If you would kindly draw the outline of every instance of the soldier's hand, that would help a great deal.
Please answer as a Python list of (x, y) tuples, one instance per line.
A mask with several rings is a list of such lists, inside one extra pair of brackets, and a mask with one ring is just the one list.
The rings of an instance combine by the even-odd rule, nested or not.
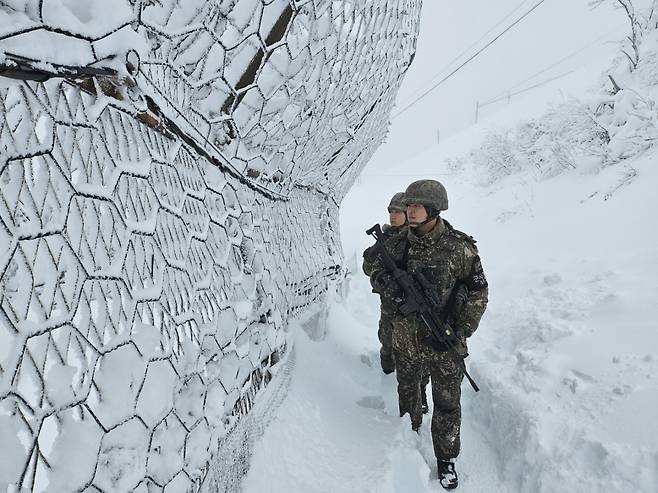
[(404, 294), (402, 290), (398, 288), (398, 289), (386, 295), (385, 298), (396, 305), (400, 305), (404, 303), (405, 299)]
[(455, 336), (461, 340), (463, 340), (465, 339), (465, 335), (463, 330), (461, 327), (457, 326), (453, 326), (452, 328), (455, 335)]
[(444, 336), (452, 343), (454, 344), (460, 341), (464, 341), (463, 336), (460, 332), (458, 328), (453, 327), (450, 323), (445, 323), (443, 329)]
[(397, 286), (395, 280), (391, 274), (385, 271), (379, 271), (374, 273), (371, 278), (373, 286), (379, 293), (384, 293), (389, 286), (393, 285)]

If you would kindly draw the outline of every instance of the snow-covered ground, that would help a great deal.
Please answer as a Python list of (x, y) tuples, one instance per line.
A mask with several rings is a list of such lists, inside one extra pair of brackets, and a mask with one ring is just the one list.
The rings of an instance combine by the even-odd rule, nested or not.
[[(380, 307), (360, 269), (361, 253), (372, 241), (363, 232), (375, 222), (385, 222), (388, 199), (416, 179), (433, 178), (445, 183), (451, 207), (444, 215), (455, 227), (476, 236), (490, 287), (490, 303), (478, 331), (471, 339), (468, 366), (482, 390), (477, 395), (464, 383), (462, 449), (457, 468), (461, 477), (460, 490), (470, 492), (551, 493), (629, 492), (654, 493), (658, 490), (658, 330), (658, 197), (654, 191), (658, 178), (657, 118), (655, 74), (658, 36), (654, 30), (641, 45), (642, 63), (632, 75), (619, 60), (611, 65), (610, 52), (603, 51), (571, 74), (520, 97), (505, 109), (424, 152), (395, 161), (396, 139), (382, 147), (341, 205), (341, 229), (345, 255), (352, 274), (346, 294), (330, 303), (324, 340), (300, 326), (290, 332), (297, 352), (288, 397), (256, 448), (245, 484), (245, 492), (439, 492), (427, 418), (418, 436), (411, 432), (407, 418), (398, 418), (395, 377), (382, 375), (378, 365), (377, 321)], [(605, 75), (612, 74), (623, 89), (612, 95)], [(562, 152), (567, 156), (563, 164), (553, 168)], [(550, 117), (540, 116), (553, 104)], [(489, 165), (489, 158), (500, 158), (500, 163)]]
[[(291, 335), (295, 342), (295, 357), (292, 382), (288, 395), (262, 440), (256, 444), (251, 469), (243, 487), (246, 492), (392, 492), (441, 491), (441, 486), (430, 481), (431, 474), (436, 475), (428, 419), (419, 437), (410, 430), (408, 422), (398, 417), (394, 375), (384, 376), (379, 369), (377, 338), (372, 328), (378, 317), (378, 309), (358, 279), (354, 288), (348, 300), (334, 303), (329, 312), (327, 338), (321, 341), (314, 340), (299, 326), (294, 327)], [(496, 459), (494, 451), (475, 427), (468, 425), (464, 431), (465, 439), (472, 444), (463, 454), (470, 467), (464, 469), (463, 484), (471, 491), (496, 493), (505, 491), (495, 477)]]
[[(658, 214), (656, 153), (647, 154), (629, 164), (639, 173), (633, 182), (609, 194), (624, 177), (622, 168), (614, 167), (595, 175), (575, 172), (539, 183), (527, 176), (516, 176), (487, 189), (472, 185), (466, 177), (439, 175), (431, 169), (438, 157), (436, 149), (403, 167), (442, 179), (449, 191), (452, 205), (446, 216), (455, 226), (476, 235), (491, 288), (490, 305), (478, 332), (472, 338), (469, 365), (482, 390), (477, 396), (465, 383), (463, 449), (459, 462), (463, 491), (550, 492), (566, 489), (573, 492), (621, 491), (654, 492), (658, 490), (658, 425), (654, 416), (658, 403), (658, 336), (655, 319), (658, 308), (658, 264), (656, 220)], [(359, 270), (355, 271), (346, 300), (333, 302), (328, 321), (328, 336), (323, 341), (311, 340), (301, 328), (293, 331), (297, 357), (289, 396), (256, 450), (244, 491), (326, 492), (439, 491), (427, 419), (417, 440), (406, 421), (397, 417), (394, 377), (382, 375), (378, 367), (376, 330), (379, 304)], [(362, 233), (373, 222), (383, 220), (387, 198), (403, 186), (398, 176), (385, 183), (364, 184), (354, 189), (344, 208), (344, 231), (348, 252), (358, 252), (368, 241)]]
[[(381, 375), (377, 359), (378, 301), (360, 270), (360, 252), (372, 242), (363, 232), (375, 222), (385, 222), (388, 199), (416, 178), (435, 178), (447, 185), (451, 207), (444, 215), (455, 227), (476, 236), (490, 286), (490, 304), (477, 333), (471, 338), (469, 366), (482, 391), (475, 395), (466, 382), (463, 387), (463, 448), (458, 464), (463, 492), (657, 492), (658, 488), (658, 329), (658, 198), (656, 194), (658, 152), (655, 148), (604, 168), (583, 166), (549, 179), (539, 179), (533, 170), (518, 172), (485, 187), (470, 167), (451, 174), (444, 165), (446, 157), (463, 156), (481, 140), (485, 126), (473, 127), (440, 146), (376, 173), (371, 167), (342, 203), (342, 231), (345, 253), (354, 271), (347, 296), (330, 304), (326, 339), (309, 338), (301, 327), (292, 331), (297, 356), (288, 399), (256, 448), (244, 491), (317, 492), (410, 492), (439, 491), (427, 418), (418, 437), (409, 431), (408, 421), (397, 417), (394, 377)], [(527, 117), (523, 109), (547, 102), (536, 101), (513, 106), (486, 126), (507, 125)]]

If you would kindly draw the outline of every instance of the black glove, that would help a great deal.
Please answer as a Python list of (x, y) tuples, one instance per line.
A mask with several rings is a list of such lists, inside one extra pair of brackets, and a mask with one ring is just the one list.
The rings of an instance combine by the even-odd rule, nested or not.
[(447, 339), (453, 344), (457, 344), (462, 337), (461, 337), (459, 329), (455, 328), (449, 323), (445, 323), (443, 330), (443, 332)]
[(363, 253), (363, 258), (369, 261), (374, 261), (377, 257), (378, 253), (376, 249), (372, 247), (368, 247)]
[(440, 352), (449, 350), (451, 346), (458, 350), (463, 344), (464, 339), (460, 336), (459, 331), (454, 329), (449, 323), (445, 323), (442, 330), (442, 334), (447, 342), (447, 344), (441, 341), (433, 336), (429, 336), (426, 341), (428, 345), (435, 350)]
[(403, 292), (399, 285), (391, 273), (384, 271), (379, 271), (372, 276), (373, 291), (380, 294), (383, 297), (391, 301), (400, 302), (403, 297)]

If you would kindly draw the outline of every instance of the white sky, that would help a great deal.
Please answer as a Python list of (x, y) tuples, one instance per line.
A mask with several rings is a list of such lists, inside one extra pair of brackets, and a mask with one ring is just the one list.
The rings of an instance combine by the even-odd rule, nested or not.
[[(386, 167), (414, 155), (438, 141), (438, 132), (442, 140), (474, 123), (476, 101), (486, 101), (551, 66), (565, 57), (570, 57), (519, 87), (524, 88), (570, 71), (617, 49), (611, 41), (622, 39), (628, 26), (621, 12), (610, 7), (593, 10), (588, 6), (588, 0), (546, 0), (543, 4), (454, 76), (401, 116), (394, 118), (387, 141), (378, 151), (369, 165), (369, 169)], [(430, 80), (439, 80), (536, 4), (539, 0), (461, 0), (457, 2), (444, 0), (424, 0), (416, 57), (403, 83), (393, 115), (431, 85)], [(500, 22), (497, 26), (455, 63), (448, 64)], [(482, 109), (481, 115), (491, 114), (505, 102)], [(583, 25), (582, 18), (590, 19)]]

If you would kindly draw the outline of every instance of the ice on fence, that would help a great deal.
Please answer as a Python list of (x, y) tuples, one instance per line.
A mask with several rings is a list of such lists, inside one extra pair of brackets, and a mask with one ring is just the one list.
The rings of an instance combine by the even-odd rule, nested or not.
[[(17, 450), (12, 459), (0, 461), (0, 487), (61, 492), (67, 479), (74, 488), (145, 491), (156, 486), (167, 491), (187, 491), (215, 474), (228, 489), (244, 471), (246, 452), (233, 453), (242, 442), (227, 438), (253, 406), (257, 396), (276, 371), (276, 363), (290, 350), (285, 329), (290, 319), (322, 299), (342, 260), (337, 227), (338, 204), (382, 139), (400, 80), (413, 55), (420, 0), (405, 0), (394, 6), (383, 0), (363, 3), (279, 0), (118, 2), (57, 0), (12, 0), (0, 6), (0, 65), (29, 81), (3, 80), (0, 88), (0, 296), (0, 437)], [(222, 471), (208, 468), (217, 455), (237, 457)]]

